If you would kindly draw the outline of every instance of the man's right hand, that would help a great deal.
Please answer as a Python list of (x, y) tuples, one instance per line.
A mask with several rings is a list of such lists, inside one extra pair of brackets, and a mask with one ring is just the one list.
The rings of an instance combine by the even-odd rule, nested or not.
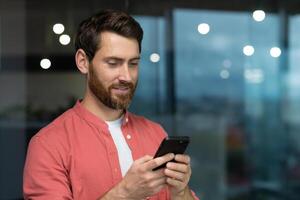
[(132, 166), (130, 168), (120, 183), (116, 186), (110, 191), (101, 199), (115, 199), (112, 197), (116, 197), (119, 199), (136, 200), (145, 199), (157, 193), (166, 186), (166, 177), (164, 174), (164, 169), (160, 169), (155, 171), (152, 170), (159, 166), (174, 159), (174, 154), (166, 154), (166, 155), (153, 159), (153, 157), (147, 155), (133, 162)]

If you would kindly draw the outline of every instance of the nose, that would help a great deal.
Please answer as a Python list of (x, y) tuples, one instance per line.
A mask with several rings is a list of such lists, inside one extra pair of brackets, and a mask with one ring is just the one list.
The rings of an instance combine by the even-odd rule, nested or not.
[(123, 81), (127, 81), (128, 82), (132, 80), (132, 79), (129, 68), (128, 64), (124, 64), (121, 68), (120, 66), (119, 76), (119, 80)]

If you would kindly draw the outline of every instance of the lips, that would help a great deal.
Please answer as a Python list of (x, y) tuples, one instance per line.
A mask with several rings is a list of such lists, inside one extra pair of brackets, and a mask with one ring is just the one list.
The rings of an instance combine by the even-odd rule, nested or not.
[(129, 93), (130, 89), (131, 88), (125, 87), (118, 87), (116, 88), (112, 88), (113, 93), (122, 95), (127, 94)]
[(127, 87), (113, 87), (112, 89), (123, 90), (127, 90), (131, 88)]
[(122, 82), (115, 84), (111, 85), (109, 89), (113, 94), (118, 95), (122, 95), (120, 96), (126, 95), (126, 96), (131, 94), (134, 89), (134, 84), (130, 82), (128, 82), (122, 81)]

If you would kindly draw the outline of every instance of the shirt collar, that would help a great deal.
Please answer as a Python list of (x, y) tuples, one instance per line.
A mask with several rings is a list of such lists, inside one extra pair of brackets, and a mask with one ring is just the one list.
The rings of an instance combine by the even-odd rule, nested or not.
[[(96, 125), (98, 125), (106, 128), (108, 127), (106, 122), (95, 115), (88, 110), (81, 104), (80, 100), (78, 100), (74, 106), (73, 109), (79, 116), (80, 117)], [(123, 126), (129, 122), (129, 118), (130, 114), (126, 109), (123, 116), (122, 126)]]

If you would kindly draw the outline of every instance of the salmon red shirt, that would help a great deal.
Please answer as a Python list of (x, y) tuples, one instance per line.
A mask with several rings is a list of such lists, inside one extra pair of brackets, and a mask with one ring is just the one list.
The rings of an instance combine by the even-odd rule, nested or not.
[[(109, 132), (107, 124), (96, 116), (84, 108), (78, 100), (75, 106), (67, 111), (47, 126), (39, 131), (31, 140), (28, 149), (24, 172), (23, 190), (25, 199), (42, 199), (48, 200), (65, 199), (94, 200), (102, 196), (122, 180), (122, 176), (118, 157), (118, 153), (113, 140)], [(146, 155), (153, 156), (161, 141), (166, 137), (166, 133), (158, 124), (139, 116), (126, 112), (123, 121), (121, 129), (128, 144), (132, 152), (133, 161)], [(153, 200), (164, 200), (169, 199), (169, 191), (165, 188), (151, 198)]]

